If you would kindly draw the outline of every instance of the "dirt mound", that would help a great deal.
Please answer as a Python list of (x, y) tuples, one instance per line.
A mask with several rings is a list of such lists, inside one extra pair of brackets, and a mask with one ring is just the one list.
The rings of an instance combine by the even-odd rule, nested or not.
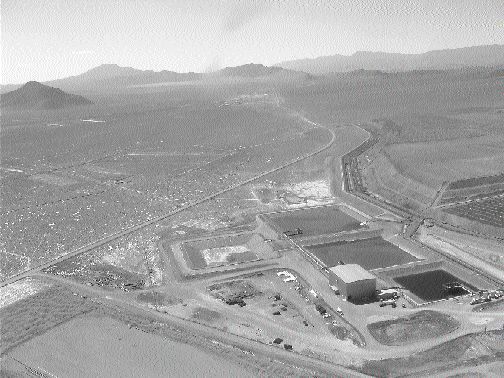
[(203, 307), (197, 307), (193, 312), (191, 316), (194, 319), (203, 321), (210, 322), (217, 320), (221, 318), (221, 314), (219, 312), (211, 310), (207, 308)]
[(499, 330), (482, 333), (476, 333), (465, 335), (441, 344), (434, 347), (407, 357), (367, 361), (360, 370), (366, 374), (383, 377), (388, 376), (430, 376), (434, 373), (446, 372), (463, 366), (466, 367), (477, 366), (478, 370), (484, 368), (484, 364), (502, 361), (503, 339), (504, 331)]
[(434, 311), (428, 310), (420, 311), (409, 316), (369, 324), (367, 327), (372, 336), (379, 342), (385, 345), (402, 345), (412, 343), (423, 340), (444, 335), (452, 332), (459, 327), (460, 323), (451, 317), (447, 315)]
[(258, 295), (262, 294), (251, 282), (247, 281), (240, 280), (236, 280), (212, 285), (208, 289), (212, 294), (215, 297), (221, 300), (230, 305), (237, 304), (241, 306), (246, 306), (244, 299), (251, 298)]

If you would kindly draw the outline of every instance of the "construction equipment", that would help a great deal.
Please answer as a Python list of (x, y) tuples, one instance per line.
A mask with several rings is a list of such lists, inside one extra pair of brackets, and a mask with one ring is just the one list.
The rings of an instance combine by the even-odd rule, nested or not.
[(284, 232), (284, 235), (288, 237), (299, 235), (301, 235), (303, 233), (302, 229), (298, 228), (297, 227), (294, 231), (288, 230)]

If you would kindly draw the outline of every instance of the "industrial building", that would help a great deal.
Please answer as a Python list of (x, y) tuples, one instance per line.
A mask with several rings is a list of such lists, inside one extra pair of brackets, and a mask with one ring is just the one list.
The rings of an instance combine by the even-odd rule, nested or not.
[(357, 264), (345, 264), (343, 265), (338, 265), (329, 269), (329, 284), (332, 286), (336, 286), (343, 298), (351, 300), (359, 300), (372, 297), (376, 294), (376, 277)]

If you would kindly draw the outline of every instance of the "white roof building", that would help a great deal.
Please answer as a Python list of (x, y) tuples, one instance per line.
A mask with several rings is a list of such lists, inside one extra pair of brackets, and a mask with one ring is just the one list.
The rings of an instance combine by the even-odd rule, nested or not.
[(352, 283), (358, 281), (370, 279), (377, 279), (374, 275), (370, 273), (359, 265), (357, 264), (341, 264), (343, 265), (338, 265), (329, 269), (340, 278), (343, 282), (348, 283)]
[(376, 277), (357, 264), (343, 264), (330, 268), (329, 269), (329, 284), (338, 288), (341, 295), (346, 299), (360, 300), (366, 298), (376, 296)]

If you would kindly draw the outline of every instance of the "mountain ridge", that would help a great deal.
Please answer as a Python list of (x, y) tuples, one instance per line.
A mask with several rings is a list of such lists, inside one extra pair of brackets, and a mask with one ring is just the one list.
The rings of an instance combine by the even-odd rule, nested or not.
[[(351, 55), (343, 55), (339, 54), (308, 59), (300, 59), (283, 62), (270, 66), (252, 63), (231, 67), (226, 67), (215, 72), (205, 73), (188, 72), (182, 73), (167, 70), (153, 71), (120, 66), (116, 64), (103, 64), (77, 75), (43, 82), (44, 84), (69, 91), (106, 90), (110, 88), (121, 88), (183, 82), (209, 82), (223, 80), (245, 80), (308, 81), (315, 79), (315, 75), (324, 75), (334, 73), (343, 73), (365, 71), (370, 71), (388, 73), (392, 72), (445, 70), (484, 67), (504, 68), (504, 45), (495, 44), (452, 49), (434, 50), (418, 54), (409, 54), (365, 51), (358, 51)], [(9, 84), (0, 86), (2, 92), (19, 88), (22, 85)]]
[[(226, 67), (220, 70), (209, 73), (199, 73), (191, 72), (181, 73), (165, 70), (158, 71), (137, 69), (130, 67), (123, 67), (116, 64), (103, 64), (93, 68), (81, 74), (59, 79), (42, 82), (50, 86), (62, 88), (66, 90), (91, 90), (99, 88), (111, 88), (147, 85), (162, 83), (195, 82), (201, 82), (228, 79), (257, 80), (262, 78), (276, 80), (302, 80), (313, 79), (312, 75), (301, 72), (297, 72), (279, 67), (270, 67), (259, 64), (248, 63), (244, 65), (232, 67)], [(20, 86), (11, 84), (1, 86), (4, 92), (7, 89), (15, 89)]]
[(494, 44), (453, 49), (433, 50), (417, 54), (411, 54), (363, 51), (358, 51), (351, 55), (342, 55), (338, 54), (314, 58), (291, 60), (278, 63), (273, 66), (296, 70), (314, 74), (324, 74), (334, 72), (348, 72), (362, 69), (367, 70), (378, 70), (392, 72), (419, 70), (441, 70), (470, 67), (491, 67), (504, 66), (504, 45)]
[(1, 108), (26, 109), (57, 109), (76, 106), (87, 105), (93, 105), (91, 101), (82, 96), (64, 92), (60, 89), (45, 85), (35, 81), (29, 81), (21, 87), (15, 90), (2, 94), (1, 99)]

